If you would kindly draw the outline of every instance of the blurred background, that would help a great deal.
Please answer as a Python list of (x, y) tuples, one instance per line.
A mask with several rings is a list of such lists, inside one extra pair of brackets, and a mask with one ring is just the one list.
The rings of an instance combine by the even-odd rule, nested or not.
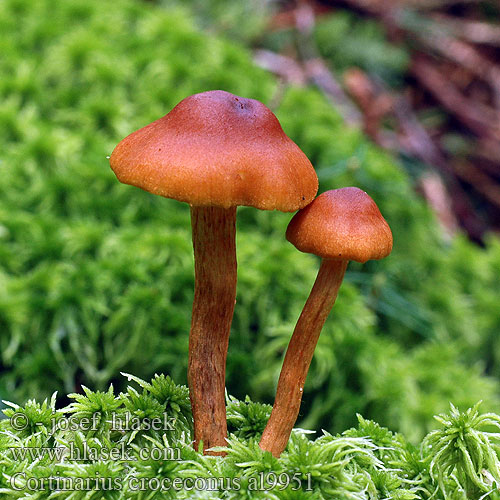
[[(193, 267), (188, 206), (118, 183), (106, 158), (123, 137), (166, 113), (185, 96), (214, 88), (261, 100), (275, 112), (287, 133), (311, 159), (320, 180), (320, 191), (356, 185), (372, 195), (393, 230), (395, 245), (390, 258), (361, 265), (351, 263), (332, 315), (324, 328), (307, 382), (299, 425), (338, 433), (355, 423), (358, 412), (416, 440), (433, 426), (432, 416), (454, 404), (463, 409), (481, 399), (484, 411), (500, 411), (500, 237), (500, 6), (496, 0), (424, 0), (268, 1), (2, 0), (0, 12), (0, 398), (20, 403), (58, 391), (61, 406), (68, 392), (80, 392), (82, 385), (104, 390), (112, 382), (119, 391), (125, 387), (124, 371), (145, 378), (159, 372), (170, 374), (177, 383), (186, 383), (187, 347), (193, 291)], [(228, 358), (227, 387), (231, 394), (271, 404), (285, 348), (320, 265), (316, 258), (299, 252), (283, 238), (291, 214), (272, 213), (244, 207), (238, 210), (238, 295)]]

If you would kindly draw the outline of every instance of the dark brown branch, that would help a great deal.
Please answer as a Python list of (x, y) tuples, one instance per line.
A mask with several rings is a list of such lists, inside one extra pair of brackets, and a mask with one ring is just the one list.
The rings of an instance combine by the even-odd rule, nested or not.
[(316, 86), (329, 98), (348, 124), (361, 126), (362, 118), (356, 107), (351, 101), (324, 62), (319, 56), (318, 52), (312, 38), (315, 21), (314, 11), (310, 5), (302, 2), (296, 10), (296, 20), (298, 52), (303, 64), (304, 69), (307, 79)]
[(381, 126), (381, 122), (384, 117), (392, 111), (393, 100), (389, 94), (385, 92), (378, 92), (373, 83), (365, 73), (358, 68), (351, 68), (344, 73), (344, 83), (349, 93), (355, 100), (363, 113), (363, 128), (366, 134), (370, 136), (374, 141), (385, 147), (387, 146), (387, 138), (382, 133)]
[(428, 59), (422, 56), (417, 56), (413, 60), (410, 71), (423, 86), (453, 115), (472, 131), (480, 136), (487, 136), (496, 139), (500, 138), (498, 115), (494, 110), (481, 103), (473, 102), (462, 94)]
[(488, 175), (469, 162), (456, 162), (454, 165), (454, 170), (460, 178), (467, 182), (486, 199), (491, 203), (500, 209), (500, 188), (496, 182)]
[(362, 121), (362, 116), (345, 93), (341, 86), (337, 81), (321, 59), (318, 58), (309, 60), (304, 63), (306, 74), (309, 80), (321, 90), (333, 104), (343, 117), (346, 122), (351, 125), (361, 125)]
[(298, 85), (306, 85), (306, 79), (303, 68), (292, 58), (267, 50), (257, 50), (254, 54), (254, 60), (257, 65), (267, 70), (272, 72), (281, 78), (287, 83)]
[(500, 110), (500, 68), (494, 64), (494, 62), (485, 57), (476, 49), (470, 45), (464, 42), (442, 34), (425, 32), (427, 33), (424, 35), (415, 34), (423, 45), (437, 52), (442, 56), (464, 68), (481, 80), (487, 82), (490, 86), (495, 95), (495, 100)]
[[(442, 152), (432, 139), (427, 131), (420, 123), (414, 113), (406, 97), (401, 96), (395, 100), (394, 109), (402, 134), (399, 138), (401, 147), (409, 154), (438, 169), (445, 180), (447, 188), (450, 194), (454, 212), (470, 235), (478, 240), (484, 230), (484, 224), (476, 215), (467, 195), (456, 178), (454, 169)], [(450, 228), (456, 224), (450, 224)]]
[(473, 21), (445, 15), (440, 14), (433, 14), (432, 18), (442, 26), (445, 32), (452, 34), (454, 36), (475, 44), (485, 44), (500, 47), (500, 25), (492, 24), (480, 21)]

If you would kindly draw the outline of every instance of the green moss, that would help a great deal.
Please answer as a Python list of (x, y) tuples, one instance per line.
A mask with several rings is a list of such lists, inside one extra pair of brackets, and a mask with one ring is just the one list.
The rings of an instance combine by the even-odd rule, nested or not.
[[(156, 372), (170, 373), (176, 380), (185, 381), (193, 277), (188, 207), (118, 183), (105, 158), (122, 137), (162, 115), (186, 95), (218, 87), (268, 103), (275, 102), (278, 85), (272, 76), (254, 66), (248, 49), (197, 28), (187, 5), (173, 8), (130, 0), (107, 2), (92, 0), (66, 2), (7, 0), (0, 3), (0, 74), (9, 76), (0, 80), (0, 362), (0, 397), (21, 402), (35, 396), (41, 399), (56, 390), (73, 393), (83, 384), (103, 391), (112, 381), (118, 390), (125, 389), (119, 370), (149, 378)], [(482, 397), (488, 410), (500, 407), (492, 382), (483, 372), (499, 377), (498, 319), (500, 246), (494, 237), (483, 250), (460, 237), (445, 243), (434, 218), (423, 202), (415, 195), (409, 178), (392, 158), (365, 139), (360, 131), (347, 127), (321, 94), (309, 88), (285, 88), (275, 110), (285, 130), (312, 159), (320, 178), (320, 191), (355, 184), (372, 194), (394, 231), (394, 253), (385, 261), (350, 266), (336, 306), (324, 329), (307, 383), (300, 425), (337, 431), (353, 425), (356, 411), (406, 432), (414, 441), (430, 428), (429, 416), (444, 410), (450, 400), (469, 406)], [(240, 208), (238, 214), (238, 295), (228, 360), (228, 388), (233, 395), (271, 403), (285, 348), (318, 269), (318, 260), (295, 250), (283, 237), (290, 215)]]
[(4, 411), (7, 419), (0, 421), (0, 495), (5, 498), (151, 499), (155, 498), (266, 499), (280, 500), (301, 499), (380, 500), (388, 498), (404, 500), (457, 499), (464, 500), (485, 495), (493, 500), (498, 500), (498, 458), (496, 454), (499, 439), (500, 415), (479, 413), (477, 405), (462, 413), (452, 406), (451, 411), (438, 417), (439, 428), (428, 434), (418, 447), (408, 443), (403, 434), (395, 433), (359, 415), (357, 424), (341, 434), (333, 435), (324, 431), (321, 435), (308, 437), (303, 430), (295, 429), (284, 452), (278, 459), (260, 449), (258, 442), (271, 407), (228, 397), (228, 421), (231, 429), (224, 457), (202, 456), (191, 447), (192, 426), (188, 389), (175, 384), (170, 377), (156, 376), (150, 382), (128, 375), (135, 383), (118, 395), (111, 386), (104, 392), (84, 388), (84, 394), (69, 394), (70, 404), (61, 410), (57, 408), (55, 396), (41, 403), (31, 399), (24, 407), (9, 403), (10, 408)]
[(409, 55), (404, 49), (388, 42), (385, 34), (379, 23), (373, 20), (364, 19), (351, 12), (345, 11), (339, 11), (318, 21), (314, 34), (316, 43), (322, 56), (330, 61), (332, 68), (337, 71), (343, 71), (354, 66), (359, 67), (372, 74), (386, 81), (396, 85), (402, 83), (405, 71), (409, 61)]

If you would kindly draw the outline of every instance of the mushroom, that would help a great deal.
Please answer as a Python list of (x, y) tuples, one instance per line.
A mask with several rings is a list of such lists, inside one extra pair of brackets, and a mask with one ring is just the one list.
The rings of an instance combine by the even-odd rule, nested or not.
[(195, 267), (195, 287), (189, 343), (188, 379), (194, 423), (194, 445), (197, 450), (202, 441), (204, 449), (226, 445), (225, 375), (227, 350), (236, 294), (236, 269), (235, 232), (236, 206), (245, 205), (267, 210), (294, 211), (308, 204), (316, 195), (318, 184), (316, 173), (306, 156), (292, 140), (287, 137), (273, 113), (257, 100), (242, 98), (224, 91), (215, 90), (189, 96), (176, 105), (168, 114), (125, 138), (115, 148), (110, 158), (111, 167), (121, 182), (139, 187), (152, 193), (190, 203)]
[(286, 353), (278, 383), (276, 396), (271, 415), (261, 438), (260, 447), (278, 457), (285, 448), (299, 412), (305, 380), (321, 330), (334, 303), (345, 273), (349, 259), (363, 263), (371, 259), (380, 259), (385, 257), (391, 252), (393, 242), (391, 230), (373, 200), (360, 188), (348, 187), (325, 192), (317, 197), (312, 203), (298, 212), (292, 219), (287, 229), (286, 238), (301, 251), (322, 257), (320, 268), (314, 285), (296, 325)]

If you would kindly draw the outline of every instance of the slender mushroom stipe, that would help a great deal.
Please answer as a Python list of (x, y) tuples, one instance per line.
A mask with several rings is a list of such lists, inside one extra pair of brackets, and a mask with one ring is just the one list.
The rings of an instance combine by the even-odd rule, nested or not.
[(261, 438), (260, 447), (278, 458), (286, 447), (292, 430), (298, 416), (305, 382), (311, 361), (323, 326), (334, 304), (349, 261), (365, 262), (370, 259), (379, 259), (388, 255), (392, 249), (392, 232), (373, 201), (364, 191), (351, 187), (324, 192), (309, 205), (300, 211), (292, 218), (286, 233), (287, 239), (301, 251), (318, 255), (322, 260), (316, 280), (297, 323), (287, 349), (279, 379), (276, 396), (271, 415)]
[(259, 446), (278, 458), (287, 445), (290, 435), (299, 413), (304, 386), (309, 367), (323, 326), (334, 304), (347, 267), (348, 261), (327, 259), (323, 258), (316, 280), (298, 321), (287, 350), (279, 379), (275, 401), (270, 419), (265, 429)]
[(203, 444), (204, 449), (226, 445), (225, 437), (227, 433), (225, 401), (225, 371), (230, 329), (235, 305), (237, 269), (235, 239), (236, 207), (226, 209), (218, 207), (191, 207), (191, 217), (195, 267), (195, 294), (193, 302), (191, 329), (189, 339), (188, 384), (191, 389), (190, 395), (196, 436), (204, 436)]
[(133, 185), (155, 194), (189, 203), (191, 207), (192, 234), (195, 263), (195, 288), (189, 346), (188, 380), (194, 423), (194, 445), (197, 450), (201, 441), (205, 453), (220, 454), (206, 449), (216, 446), (225, 446), (227, 433), (225, 401), (225, 376), (228, 342), (236, 295), (235, 219), (237, 206), (244, 205), (266, 210), (294, 211), (307, 205), (317, 193), (318, 180), (312, 165), (297, 145), (287, 137), (273, 113), (259, 101), (239, 97), (224, 91), (216, 90), (193, 95), (184, 99), (165, 116), (129, 135), (117, 145), (110, 158), (111, 167), (121, 182)]

